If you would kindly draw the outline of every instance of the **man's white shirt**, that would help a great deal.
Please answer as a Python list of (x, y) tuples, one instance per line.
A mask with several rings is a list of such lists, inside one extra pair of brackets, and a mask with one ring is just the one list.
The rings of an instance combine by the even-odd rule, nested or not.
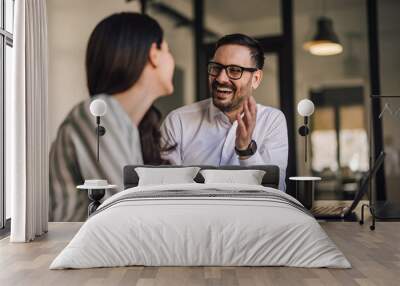
[(257, 104), (257, 116), (256, 125), (251, 138), (256, 141), (258, 148), (257, 152), (253, 156), (241, 161), (235, 151), (235, 146), (237, 121), (231, 123), (226, 115), (213, 104), (212, 99), (207, 99), (202, 101), (176, 109), (167, 116), (161, 128), (163, 142), (169, 145), (177, 144), (176, 148), (172, 151), (163, 155), (164, 158), (169, 160), (174, 165), (241, 165), (245, 166), (254, 165), (265, 165), (269, 164), (279, 166), (280, 170), (280, 176), (279, 189), (285, 191), (285, 180), (288, 156), (288, 143), (286, 119), (283, 113), (278, 109)]

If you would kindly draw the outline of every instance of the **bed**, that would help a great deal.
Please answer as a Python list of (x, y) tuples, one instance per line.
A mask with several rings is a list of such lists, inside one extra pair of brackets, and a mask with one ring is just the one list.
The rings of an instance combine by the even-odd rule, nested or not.
[[(198, 166), (203, 170), (209, 169), (264, 170), (261, 185), (254, 185), (231, 183), (204, 183), (204, 179), (200, 173), (194, 178), (194, 183), (143, 186), (138, 185), (139, 177), (136, 171), (138, 166), (125, 166), (124, 171), (124, 181), (125, 189), (104, 201), (97, 210), (82, 226), (78, 233), (50, 265), (50, 269), (112, 267), (136, 265), (153, 266), (272, 266), (350, 268), (350, 264), (343, 254), (330, 239), (314, 218), (297, 200), (277, 189), (279, 181), (279, 169), (275, 166), (253, 166), (249, 167), (231, 166), (222, 167)], [(180, 168), (180, 166), (170, 166), (166, 168)]]

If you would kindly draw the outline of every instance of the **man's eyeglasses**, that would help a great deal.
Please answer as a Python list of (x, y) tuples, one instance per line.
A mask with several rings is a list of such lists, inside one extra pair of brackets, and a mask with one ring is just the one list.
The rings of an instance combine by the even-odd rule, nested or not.
[(228, 77), (233, 80), (237, 80), (241, 78), (244, 71), (253, 72), (257, 71), (259, 69), (255, 68), (251, 68), (243, 67), (235, 65), (223, 65), (219, 63), (213, 62), (209, 62), (208, 65), (208, 73), (209, 75), (217, 77), (223, 69), (224, 69)]

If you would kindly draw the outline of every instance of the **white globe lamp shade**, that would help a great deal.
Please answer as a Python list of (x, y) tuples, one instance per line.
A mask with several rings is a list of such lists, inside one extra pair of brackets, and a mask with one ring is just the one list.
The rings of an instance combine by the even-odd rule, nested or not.
[(297, 108), (299, 114), (304, 117), (308, 117), (312, 115), (314, 112), (314, 105), (312, 101), (308, 99), (303, 99), (298, 103)]
[(107, 106), (104, 100), (100, 99), (95, 99), (97, 100), (93, 100), (90, 105), (90, 111), (92, 115), (96, 117), (100, 117), (105, 115), (107, 111)]

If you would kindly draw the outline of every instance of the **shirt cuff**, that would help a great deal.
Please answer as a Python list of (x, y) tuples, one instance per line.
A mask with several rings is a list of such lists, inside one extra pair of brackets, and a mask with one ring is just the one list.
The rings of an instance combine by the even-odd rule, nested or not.
[(261, 165), (264, 163), (261, 156), (257, 151), (255, 154), (246, 159), (241, 160), (239, 157), (239, 164), (242, 166)]

